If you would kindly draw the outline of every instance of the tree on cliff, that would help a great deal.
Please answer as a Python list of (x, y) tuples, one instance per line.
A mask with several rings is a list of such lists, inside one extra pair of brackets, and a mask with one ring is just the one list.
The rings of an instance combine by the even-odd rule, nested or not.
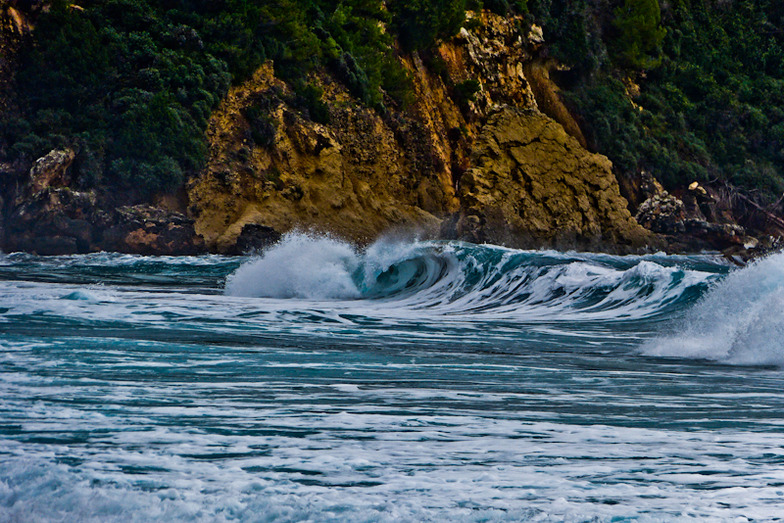
[(660, 50), (666, 31), (661, 25), (661, 12), (658, 0), (625, 0), (624, 5), (615, 10), (615, 18), (613, 25), (620, 32), (615, 44), (615, 51), (625, 65), (635, 69), (646, 70), (654, 68), (661, 64)]
[(416, 50), (430, 47), (436, 40), (456, 34), (465, 20), (466, 0), (396, 0), (388, 5), (394, 15), (393, 24), (402, 45), (408, 50)]

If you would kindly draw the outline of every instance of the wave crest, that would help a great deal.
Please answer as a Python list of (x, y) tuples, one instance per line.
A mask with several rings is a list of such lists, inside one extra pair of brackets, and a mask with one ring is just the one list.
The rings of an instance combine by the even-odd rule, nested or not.
[(702, 300), (689, 312), (674, 335), (660, 337), (645, 344), (642, 349), (644, 353), (655, 356), (682, 357), (715, 360), (730, 364), (751, 365), (784, 365), (784, 252), (758, 261), (743, 269), (735, 271), (709, 290)]
[(318, 299), (351, 299), (360, 297), (359, 290), (351, 277), (359, 263), (359, 255), (351, 245), (327, 237), (296, 233), (286, 235), (279, 243), (266, 250), (263, 255), (244, 264), (227, 279), (226, 294), (233, 296)]
[(604, 255), (525, 251), (455, 242), (403, 242), (380, 241), (361, 251), (346, 243), (327, 237), (292, 232), (258, 257), (246, 262), (227, 280), (226, 293), (235, 296), (324, 300), (366, 299), (383, 306), (422, 310), (451, 315), (492, 313), (494, 317), (514, 317), (522, 319), (616, 319), (650, 317), (695, 301), (715, 277), (715, 273), (661, 264), (652, 257), (616, 257)]

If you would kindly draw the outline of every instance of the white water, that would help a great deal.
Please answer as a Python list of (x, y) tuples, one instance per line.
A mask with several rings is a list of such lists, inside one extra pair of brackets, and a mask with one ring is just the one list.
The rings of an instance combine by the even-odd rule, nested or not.
[(314, 236), (306, 234), (289, 234), (284, 237), (281, 242), (269, 249), (258, 259), (243, 265), (227, 280), (226, 293), (232, 296), (251, 296), (277, 298), (332, 299), (347, 299), (359, 297), (359, 292), (352, 280), (352, 274), (357, 268), (357, 254), (351, 245), (325, 237)]
[(769, 521), (781, 516), (784, 493), (784, 373), (780, 367), (782, 255), (733, 272), (713, 257), (630, 256), (525, 251), (445, 242), (379, 242), (362, 251), (330, 238), (293, 234), (258, 258), (151, 258), (103, 254), (54, 258), (19, 255), (0, 256), (0, 521), (124, 522), (129, 521), (551, 521)]
[(714, 286), (674, 329), (674, 334), (660, 337), (644, 345), (642, 350), (649, 355), (709, 359), (731, 364), (784, 366), (784, 252), (761, 260), (741, 270), (736, 270)]
[(717, 277), (713, 273), (658, 264), (655, 258), (629, 257), (623, 264), (610, 257), (613, 263), (597, 263), (602, 257), (572, 253), (521, 251), (492, 246), (474, 246), (458, 243), (421, 242), (399, 243), (380, 241), (359, 252), (346, 243), (331, 238), (295, 233), (285, 236), (282, 242), (268, 249), (259, 257), (245, 263), (227, 279), (226, 293), (231, 296), (289, 299), (328, 300), (372, 298), (355, 307), (385, 315), (393, 302), (395, 316), (409, 310), (415, 315), (469, 317), (565, 320), (618, 320), (643, 318), (660, 314)]

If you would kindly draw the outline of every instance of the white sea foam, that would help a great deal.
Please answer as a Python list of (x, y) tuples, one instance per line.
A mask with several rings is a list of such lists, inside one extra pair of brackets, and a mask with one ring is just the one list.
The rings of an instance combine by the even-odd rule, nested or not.
[(356, 270), (358, 261), (357, 254), (349, 244), (323, 236), (296, 233), (286, 235), (281, 242), (266, 250), (260, 257), (245, 264), (229, 277), (226, 286), (226, 293), (233, 296), (284, 298), (327, 299), (347, 299), (359, 297), (359, 292), (352, 279), (352, 274)]
[(762, 365), (784, 365), (784, 252), (758, 261), (745, 268), (735, 271), (713, 287), (689, 313), (675, 333), (657, 338), (645, 344), (642, 350), (649, 355), (708, 359), (733, 364)]
[[(113, 445), (91, 449), (53, 447), (36, 454), (9, 440), (2, 442), (9, 454), (0, 464), (0, 520), (7, 521), (363, 521), (698, 521), (746, 518), (766, 520), (775, 516), (784, 476), (774, 462), (760, 464), (760, 449), (770, 449), (776, 456), (777, 434), (725, 433), (699, 439), (692, 432), (496, 419), (454, 413), (411, 417), (350, 412), (321, 416), (282, 417), (279, 411), (262, 411), (287, 426), (318, 429), (319, 434), (301, 439), (279, 435), (266, 437), (183, 434), (168, 430), (118, 432)], [(82, 464), (71, 466), (54, 463), (53, 454), (64, 451)], [(275, 448), (275, 453), (253, 452), (259, 448)]]

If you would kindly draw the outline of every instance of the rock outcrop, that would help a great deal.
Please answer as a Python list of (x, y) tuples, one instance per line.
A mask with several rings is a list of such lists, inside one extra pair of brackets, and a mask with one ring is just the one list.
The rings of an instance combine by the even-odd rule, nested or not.
[(97, 210), (96, 199), (94, 192), (80, 192), (65, 188), (47, 188), (34, 194), (21, 199), (11, 214), (6, 234), (6, 249), (10, 251), (20, 250), (44, 255), (86, 253), (91, 251), (95, 241), (93, 224)]
[(136, 254), (157, 255), (199, 254), (205, 252), (203, 240), (195, 234), (193, 220), (180, 213), (166, 210), (148, 205), (118, 207), (116, 212), (101, 216), (102, 220), (96, 223), (101, 229), (98, 243), (106, 250)]
[[(551, 247), (632, 251), (656, 241), (629, 215), (607, 158), (587, 152), (558, 122), (541, 113), (524, 71), (541, 43), (541, 31), (521, 36), (518, 19), (507, 19), (485, 12), (472, 15), (467, 27), (425, 61), (417, 55), (402, 59), (413, 81), (415, 102), (404, 111), (391, 105), (385, 115), (357, 103), (341, 83), (324, 74), (310, 78), (322, 88), (330, 117), (329, 124), (314, 123), (291, 103), (295, 96), (286, 84), (275, 78), (270, 63), (248, 82), (233, 89), (214, 114), (209, 125), (210, 157), (208, 167), (189, 187), (189, 212), (210, 250), (227, 253), (239, 252), (242, 234), (253, 225), (284, 233), (293, 229), (316, 229), (364, 244), (391, 229), (402, 228), (479, 242), (486, 241), (517, 247)], [(479, 87), (471, 99), (460, 99), (455, 93), (468, 81)], [(431, 71), (433, 62), (439, 62), (440, 71)], [(267, 116), (260, 121), (258, 107)]]
[(206, 251), (203, 242), (195, 233), (192, 220), (182, 214), (147, 205), (126, 206), (115, 209), (107, 208), (94, 191), (80, 191), (67, 186), (71, 181), (69, 170), (74, 158), (74, 152), (70, 150), (54, 150), (35, 162), (25, 183), (14, 201), (10, 202), (11, 210), (4, 232), (5, 242), (4, 249), (10, 251), (25, 251), (44, 255), (67, 254), (81, 254), (103, 250), (139, 254), (194, 254)]
[(753, 256), (754, 250), (762, 245), (758, 239), (748, 235), (743, 227), (734, 222), (731, 211), (720, 209), (718, 200), (712, 192), (695, 182), (679, 198), (665, 190), (650, 174), (644, 172), (640, 175), (642, 192), (648, 196), (639, 207), (636, 216), (638, 223), (650, 230), (661, 235), (667, 244), (667, 250), (671, 252), (710, 250), (717, 250), (740, 255), (743, 259)]
[(76, 156), (74, 151), (70, 149), (63, 150), (52, 150), (50, 153), (36, 161), (30, 171), (29, 190), (33, 193), (37, 193), (42, 190), (49, 187), (57, 187), (68, 186), (71, 181), (69, 174), (69, 170)]
[(522, 108), (538, 109), (534, 93), (524, 71), (527, 64), (534, 60), (535, 53), (543, 41), (541, 30), (535, 30), (527, 35), (521, 34), (519, 27), (525, 23), (521, 17), (504, 18), (486, 11), (468, 14), (466, 27), (462, 28), (457, 36), (440, 46), (436, 53), (438, 58), (444, 63), (450, 82), (456, 85), (471, 80), (479, 82), (481, 88), (469, 105), (469, 120), (482, 119), (497, 105), (509, 105)]
[[(233, 252), (242, 231), (249, 224), (270, 227), (281, 233), (297, 228), (321, 230), (358, 242), (370, 242), (382, 232), (394, 226), (419, 227), (436, 231), (440, 220), (430, 211), (449, 208), (450, 188), (444, 188), (432, 165), (433, 157), (426, 141), (418, 140), (416, 122), (399, 123), (384, 119), (374, 111), (355, 102), (341, 85), (326, 78), (321, 79), (329, 101), (332, 124), (328, 126), (312, 122), (285, 102), (291, 95), (286, 85), (273, 77), (271, 67), (259, 70), (250, 82), (232, 91), (212, 118), (209, 129), (211, 156), (207, 170), (189, 186), (190, 211), (196, 219), (196, 232), (203, 236), (210, 249), (220, 252)], [(270, 136), (270, 144), (260, 144), (253, 140), (252, 124), (244, 114), (254, 104), (265, 104)]]
[(108, 210), (99, 206), (94, 191), (83, 192), (61, 187), (44, 189), (26, 199), (14, 209), (6, 233), (6, 250), (11, 251), (25, 251), (43, 255), (80, 254), (104, 250), (136, 254), (197, 254), (205, 251), (203, 243), (195, 233), (192, 220), (181, 214), (143, 205)]
[(561, 249), (611, 249), (623, 252), (635, 251), (654, 242), (656, 238), (635, 222), (627, 208), (627, 201), (621, 197), (609, 160), (605, 157), (588, 152), (558, 124), (540, 113), (506, 107), (491, 116), (474, 146), (473, 165), (460, 180), (459, 196), (462, 203), (461, 210), (445, 227), (445, 235), (478, 243), (484, 242), (534, 248), (543, 246)]

